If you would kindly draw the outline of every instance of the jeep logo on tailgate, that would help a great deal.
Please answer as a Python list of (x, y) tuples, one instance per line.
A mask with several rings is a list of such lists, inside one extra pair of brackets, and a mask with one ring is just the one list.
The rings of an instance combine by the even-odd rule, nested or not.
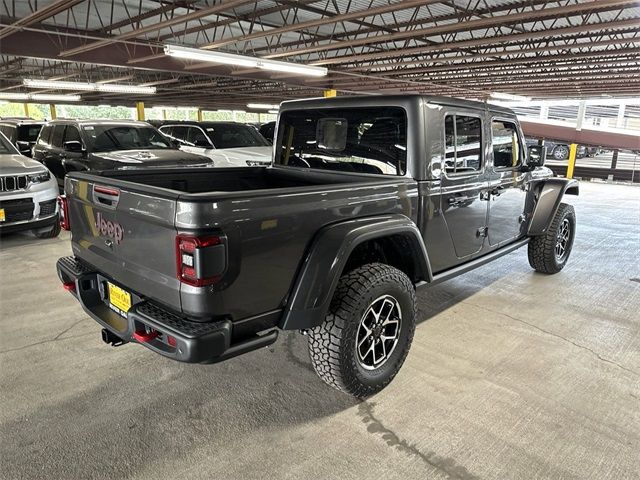
[(102, 236), (106, 236), (112, 238), (116, 241), (116, 244), (120, 244), (123, 238), (124, 234), (124, 230), (119, 223), (106, 220), (103, 216), (101, 212), (97, 212), (96, 216), (96, 220), (95, 224), (99, 232)]

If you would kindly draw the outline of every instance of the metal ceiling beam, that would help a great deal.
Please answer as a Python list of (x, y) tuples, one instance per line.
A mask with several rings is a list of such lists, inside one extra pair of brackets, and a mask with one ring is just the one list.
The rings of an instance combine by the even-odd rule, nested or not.
[(226, 0), (214, 6), (195, 11), (191, 13), (171, 18), (165, 21), (149, 25), (112, 37), (60, 52), (60, 57), (68, 57), (77, 55), (83, 53), (120, 41), (138, 37), (142, 35), (178, 24), (184, 23), (204, 17), (218, 14), (224, 11), (238, 7), (248, 3), (253, 3), (249, 0)]
[(413, 8), (435, 3), (441, 3), (442, 0), (404, 0), (397, 2), (371, 8), (340, 14), (325, 17), (272, 29), (256, 32), (249, 34), (218, 40), (208, 44), (200, 46), (200, 48), (211, 49), (242, 41), (247, 41), (294, 31), (299, 31), (332, 23), (345, 22), (391, 12)]
[(39, 23), (66, 10), (67, 10), (80, 3), (85, 0), (57, 0), (47, 6), (36, 11), (16, 21), (9, 26), (0, 29), (0, 39), (6, 38), (23, 27)]
[(330, 50), (336, 50), (377, 43), (386, 43), (414, 37), (430, 37), (442, 34), (469, 31), (506, 25), (536, 21), (561, 17), (565, 17), (598, 12), (614, 9), (637, 3), (637, 0), (591, 0), (586, 2), (564, 6), (497, 16), (458, 23), (402, 31), (389, 34), (373, 35), (364, 38), (360, 38), (276, 53), (265, 56), (265, 58), (281, 58)]

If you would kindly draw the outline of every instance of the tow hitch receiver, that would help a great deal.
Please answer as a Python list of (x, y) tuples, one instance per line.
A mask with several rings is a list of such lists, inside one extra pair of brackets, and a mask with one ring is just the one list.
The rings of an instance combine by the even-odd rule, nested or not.
[(109, 344), (115, 347), (120, 346), (128, 342), (106, 329), (102, 329), (101, 333), (102, 339), (105, 343)]

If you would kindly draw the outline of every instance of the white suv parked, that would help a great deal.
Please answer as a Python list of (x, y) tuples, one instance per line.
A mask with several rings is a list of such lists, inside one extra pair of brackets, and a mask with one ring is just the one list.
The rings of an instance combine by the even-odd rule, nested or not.
[(207, 122), (168, 122), (159, 127), (160, 131), (170, 139), (178, 143), (181, 150), (204, 155), (212, 159), (215, 167), (254, 166), (267, 165), (271, 164), (272, 147), (266, 139), (253, 127), (242, 123), (217, 121)]
[(0, 234), (31, 229), (38, 238), (54, 238), (60, 233), (57, 198), (59, 192), (56, 179), (44, 165), (21, 154), (5, 135), (0, 132)]

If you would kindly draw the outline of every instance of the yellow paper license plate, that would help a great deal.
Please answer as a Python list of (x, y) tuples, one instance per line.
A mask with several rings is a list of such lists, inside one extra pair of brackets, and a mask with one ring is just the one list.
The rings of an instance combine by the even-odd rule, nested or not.
[(0, 222), (2, 222), (6, 220), (5, 210), (1, 208), (0, 209)]
[(117, 308), (120, 312), (125, 313), (131, 308), (131, 295), (127, 292), (121, 288), (108, 282), (109, 301), (112, 306)]

